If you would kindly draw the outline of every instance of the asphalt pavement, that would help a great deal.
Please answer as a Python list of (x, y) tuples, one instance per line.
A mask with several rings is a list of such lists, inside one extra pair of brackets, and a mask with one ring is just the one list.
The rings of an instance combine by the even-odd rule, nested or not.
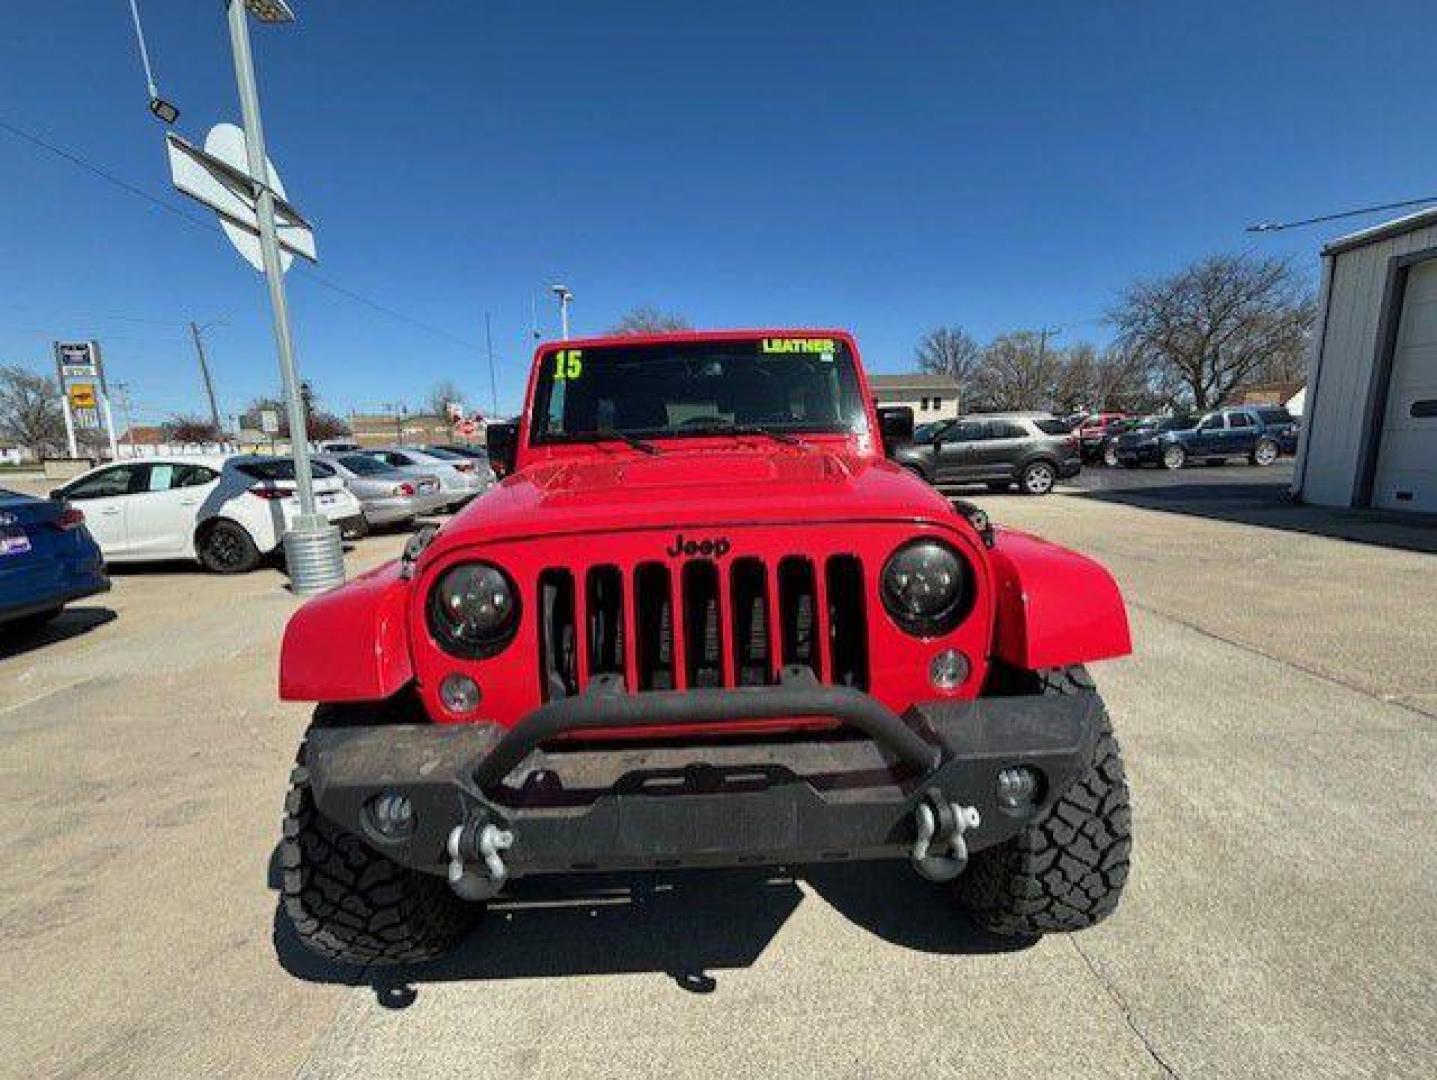
[[(6, 872), (0, 880), (0, 1033), (3, 1075), (616, 1076), (1427, 1077), (1437, 1073), (1437, 849), (1431, 830), (1437, 729), (1437, 647), (1427, 614), (1437, 609), (1437, 561), (1400, 528), (1369, 521), (1362, 541), (1344, 538), (1344, 516), (1247, 512), (1146, 505), (1075, 486), (1051, 497), (977, 496), (999, 522), (1030, 529), (1104, 560), (1124, 588), (1133, 621), (1135, 656), (1094, 667), (1127, 757), (1135, 808), (1135, 867), (1122, 908), (1099, 929), (1019, 948), (976, 931), (938, 890), (900, 866), (594, 880), (582, 898), (539, 887), (496, 909), (452, 959), (398, 972), (345, 972), (307, 957), (276, 913), (273, 856), (286, 777), (307, 711), (275, 699), (277, 636), (295, 603), (274, 571), (222, 580), (175, 568), (117, 574), (113, 592), (78, 605), (41, 642), (0, 646), (0, 822)], [(403, 536), (363, 540), (348, 557), (354, 570), (397, 553)]]

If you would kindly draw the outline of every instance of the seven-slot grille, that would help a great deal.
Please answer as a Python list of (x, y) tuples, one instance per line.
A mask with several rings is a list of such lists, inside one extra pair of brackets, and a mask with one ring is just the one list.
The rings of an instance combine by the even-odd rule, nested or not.
[(722, 563), (697, 558), (678, 565), (648, 560), (631, 567), (597, 565), (577, 573), (565, 568), (548, 568), (539, 575), (537, 604), (539, 675), (545, 701), (579, 693), (595, 675), (621, 676), (628, 691), (773, 685), (782, 667), (806, 667), (822, 682), (868, 689), (867, 627), (862, 564), (855, 555), (837, 554), (821, 559), (790, 555), (771, 563), (749, 556)]

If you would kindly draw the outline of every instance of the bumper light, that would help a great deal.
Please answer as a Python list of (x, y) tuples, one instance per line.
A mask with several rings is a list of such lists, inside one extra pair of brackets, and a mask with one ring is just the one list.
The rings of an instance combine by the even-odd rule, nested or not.
[(479, 706), (482, 696), (480, 688), (472, 678), (461, 674), (450, 674), (443, 679), (439, 688), (439, 695), (446, 710), (457, 715), (472, 713)]
[(967, 678), (970, 671), (970, 665), (965, 655), (958, 650), (948, 649), (935, 654), (930, 663), (929, 672), (930, 682), (934, 689), (942, 691), (951, 691), (957, 689)]
[(1037, 801), (1041, 792), (1041, 776), (1036, 770), (1026, 766), (1015, 766), (999, 770), (996, 785), (996, 797), (999, 804), (1006, 809), (1015, 810), (1025, 809)]

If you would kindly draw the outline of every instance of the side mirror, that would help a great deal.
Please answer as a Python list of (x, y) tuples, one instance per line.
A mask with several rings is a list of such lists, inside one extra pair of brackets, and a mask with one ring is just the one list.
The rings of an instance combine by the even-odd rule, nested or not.
[(885, 453), (890, 453), (899, 446), (909, 444), (913, 441), (914, 415), (912, 408), (905, 406), (889, 406), (877, 408), (880, 430), (880, 434)]
[(514, 471), (517, 459), (518, 437), (518, 425), (511, 423), (490, 423), (486, 429), (486, 445), (491, 467), (497, 478), (503, 478)]

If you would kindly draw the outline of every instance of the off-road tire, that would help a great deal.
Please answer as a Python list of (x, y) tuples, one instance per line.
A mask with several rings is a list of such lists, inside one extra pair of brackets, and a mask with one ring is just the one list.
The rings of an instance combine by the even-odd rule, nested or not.
[(1025, 466), (1020, 474), (1019, 485), (1024, 494), (1038, 496), (1051, 493), (1057, 482), (1057, 469), (1048, 461), (1034, 461)]
[[(1032, 937), (1047, 933), (1080, 930), (1100, 922), (1115, 910), (1128, 874), (1131, 845), (1131, 824), (1128, 788), (1118, 745), (1103, 709), (1088, 771), (1079, 776), (1047, 812), (1004, 844), (975, 853), (955, 887), (958, 899), (982, 927), (1005, 936)], [(1079, 666), (1036, 673), (1042, 694), (1070, 695), (1093, 690), (1093, 684), (1084, 668)]]
[(260, 564), (262, 556), (249, 533), (244, 527), (232, 521), (221, 519), (207, 524), (201, 528), (196, 541), (197, 556), (206, 570), (218, 574), (238, 574), (250, 572)]
[(309, 950), (330, 960), (357, 965), (387, 965), (425, 961), (443, 955), (462, 939), (483, 908), (457, 898), (441, 877), (412, 870), (395, 863), (320, 815), (313, 804), (301, 747), (299, 763), (292, 774), (283, 823), (281, 905), (301, 941)]

